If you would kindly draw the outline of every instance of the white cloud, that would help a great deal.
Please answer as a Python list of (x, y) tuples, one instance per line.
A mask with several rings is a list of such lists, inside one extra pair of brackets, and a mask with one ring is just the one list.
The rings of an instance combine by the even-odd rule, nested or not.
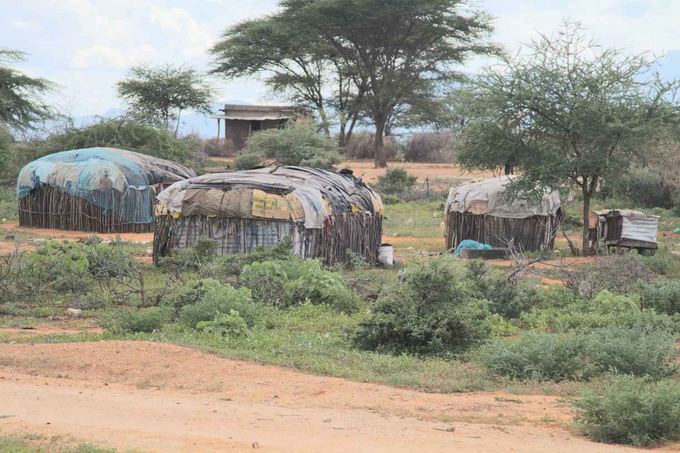
[(133, 52), (125, 52), (118, 48), (112, 47), (108, 45), (97, 44), (76, 51), (71, 61), (73, 66), (78, 69), (109, 68), (125, 69), (153, 58), (157, 53), (155, 49), (150, 45), (146, 44), (139, 47)]
[(40, 30), (40, 24), (35, 21), (30, 20), (12, 19), (10, 22), (10, 26), (15, 29), (21, 31), (29, 31), (34, 32)]

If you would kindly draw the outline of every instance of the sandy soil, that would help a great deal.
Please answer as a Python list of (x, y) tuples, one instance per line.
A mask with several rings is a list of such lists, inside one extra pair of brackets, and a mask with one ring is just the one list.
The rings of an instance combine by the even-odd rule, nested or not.
[(53, 229), (33, 228), (20, 227), (17, 223), (4, 223), (0, 225), (0, 230), (4, 236), (15, 234), (25, 234), (42, 238), (53, 239), (84, 240), (93, 235), (95, 235), (106, 241), (116, 240), (119, 236), (122, 241), (137, 243), (149, 243), (153, 242), (153, 233), (119, 233), (121, 234), (96, 233), (77, 231), (70, 231)]
[[(412, 175), (417, 176), (420, 181), (424, 181), (428, 177), (432, 180), (451, 180), (460, 178), (471, 179), (493, 176), (493, 172), (469, 172), (464, 170), (459, 166), (455, 164), (443, 164), (421, 163), (390, 162), (388, 167), (394, 167), (405, 168)], [(347, 161), (338, 165), (338, 168), (342, 168), (347, 167), (353, 170), (356, 176), (363, 176), (364, 181), (372, 183), (377, 182), (377, 178), (387, 170), (383, 168), (375, 168), (372, 161)]]
[[(635, 451), (629, 448), (592, 443), (565, 430), (572, 414), (565, 403), (554, 397), (515, 395), (500, 393), (430, 394), (301, 373), (276, 367), (227, 360), (174, 345), (120, 341), (110, 342), (62, 344), (0, 344), (0, 431), (67, 436), (108, 446), (163, 452), (182, 451), (240, 451), (258, 448), (264, 451), (457, 451), (588, 452)], [(678, 446), (666, 451), (680, 451)]]

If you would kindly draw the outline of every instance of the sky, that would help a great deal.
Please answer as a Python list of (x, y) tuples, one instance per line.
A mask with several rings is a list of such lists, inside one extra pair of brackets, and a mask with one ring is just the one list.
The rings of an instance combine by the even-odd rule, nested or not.
[[(28, 53), (28, 59), (16, 67), (33, 76), (44, 77), (56, 83), (59, 89), (49, 99), (63, 112), (76, 117), (90, 117), (125, 108), (116, 95), (115, 85), (134, 64), (158, 65), (168, 63), (188, 65), (206, 71), (211, 61), (207, 52), (225, 29), (241, 21), (258, 17), (275, 11), (277, 0), (0, 0), (0, 47), (22, 50)], [(680, 78), (680, 43), (676, 29), (680, 21), (680, 0), (473, 0), (473, 5), (492, 14), (495, 26), (494, 40), (512, 54), (539, 33), (553, 33), (566, 18), (580, 21), (603, 45), (626, 49), (632, 52), (650, 52), (662, 57), (661, 74), (668, 79)], [(281, 103), (257, 78), (232, 81), (211, 79), (218, 92), (217, 102)], [(486, 62), (473, 60), (463, 70), (474, 73)]]

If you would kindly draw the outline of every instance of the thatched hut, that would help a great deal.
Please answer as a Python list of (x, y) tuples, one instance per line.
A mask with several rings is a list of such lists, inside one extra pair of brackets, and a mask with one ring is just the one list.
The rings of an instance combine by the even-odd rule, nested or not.
[(360, 256), (370, 262), (375, 262), (381, 239), (383, 212), (381, 199), (373, 190), (349, 172), (339, 172), (301, 167), (266, 167), (251, 170), (225, 173), (207, 174), (176, 183), (158, 195), (159, 207), (162, 211), (157, 214), (153, 251), (155, 260), (176, 250), (188, 247), (204, 236), (215, 241), (218, 254), (246, 253), (259, 246), (273, 246), (288, 236), (292, 242), (294, 253), (306, 258), (317, 258), (329, 265), (348, 262), (353, 255)]
[(547, 191), (537, 197), (509, 197), (504, 194), (511, 177), (499, 177), (450, 188), (445, 210), (445, 233), (447, 249), (453, 249), (463, 240), (469, 239), (501, 248), (507, 247), (511, 240), (515, 248), (527, 251), (535, 251), (543, 249), (552, 249), (556, 232), (561, 218), (560, 198), (558, 191)]
[(121, 149), (97, 147), (59, 152), (45, 156), (29, 163), (18, 173), (17, 194), (19, 202), (19, 221), (21, 226), (98, 232), (103, 233), (144, 232), (153, 231), (153, 216), (156, 193), (175, 182), (195, 176), (195, 172), (189, 168), (173, 162)]

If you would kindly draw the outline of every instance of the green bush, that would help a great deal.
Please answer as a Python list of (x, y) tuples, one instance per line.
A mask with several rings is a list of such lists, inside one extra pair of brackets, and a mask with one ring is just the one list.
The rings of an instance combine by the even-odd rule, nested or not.
[(123, 309), (117, 310), (104, 318), (101, 325), (108, 331), (114, 334), (122, 334), (143, 332), (148, 333), (158, 330), (166, 323), (170, 321), (171, 317), (170, 311), (164, 307), (153, 307), (142, 309)]
[(634, 168), (618, 177), (608, 181), (611, 185), (609, 192), (613, 195), (633, 202), (636, 206), (645, 207), (655, 207), (670, 208), (672, 205), (673, 188), (665, 183), (663, 177), (659, 171), (648, 167), (649, 168)]
[(595, 328), (621, 326), (630, 327), (638, 325), (663, 329), (670, 329), (678, 331), (680, 318), (676, 319), (664, 314), (660, 314), (650, 309), (642, 309), (638, 297), (634, 294), (630, 297), (613, 294), (608, 291), (603, 291), (591, 300), (576, 298), (573, 303), (557, 307), (540, 308), (520, 315), (520, 324), (525, 327), (550, 331), (564, 331), (573, 329), (587, 331)]
[(427, 132), (423, 133), (415, 134), (408, 140), (405, 147), (404, 158), (405, 161), (416, 162), (450, 163), (455, 161), (454, 147), (455, 137), (452, 132)]
[(427, 354), (444, 354), (461, 352), (489, 337), (490, 325), (485, 321), (488, 313), (483, 304), (471, 295), (464, 282), (466, 271), (454, 258), (442, 257), (407, 270), (404, 283), (389, 291), (379, 299), (369, 316), (362, 320), (354, 336), (354, 343), (363, 349), (390, 352), (409, 352)]
[(412, 190), (417, 181), (417, 177), (409, 175), (405, 169), (397, 167), (391, 167), (386, 170), (385, 174), (378, 177), (377, 189), (383, 194), (390, 195), (398, 195), (406, 193)]
[(255, 262), (244, 267), (240, 277), (241, 284), (250, 289), (255, 300), (265, 304), (283, 307), (298, 305), (307, 301), (312, 304), (322, 304), (330, 306), (340, 311), (351, 313), (357, 309), (359, 301), (355, 293), (348, 288), (340, 274), (322, 269), (320, 262), (313, 260), (305, 260), (292, 255), (289, 259), (269, 261)]
[(639, 378), (623, 377), (600, 393), (588, 392), (574, 402), (578, 412), (577, 423), (584, 434), (593, 439), (602, 442), (631, 444), (637, 446), (650, 446), (680, 440), (680, 386), (677, 381), (666, 381), (651, 383)]
[(538, 289), (523, 282), (509, 281), (503, 273), (493, 273), (483, 261), (468, 261), (467, 266), (467, 278), (471, 284), (471, 288), (476, 294), (478, 298), (489, 301), (489, 308), (492, 313), (501, 315), (505, 318), (518, 318), (521, 314), (529, 311), (534, 308), (543, 306), (544, 302), (543, 293)]
[(335, 143), (330, 139), (319, 133), (313, 124), (306, 122), (296, 122), (282, 129), (269, 129), (258, 131), (248, 139), (245, 149), (235, 162), (236, 169), (245, 169), (260, 165), (266, 160), (271, 161), (279, 165), (295, 165), (322, 168), (331, 168), (342, 160)]
[(117, 118), (105, 120), (95, 124), (81, 128), (70, 128), (60, 134), (50, 136), (40, 147), (49, 152), (53, 152), (73, 149), (95, 147), (113, 147), (125, 149), (178, 162), (186, 162), (189, 158), (186, 145), (166, 130), (132, 122), (126, 119)]
[(252, 327), (262, 314), (262, 309), (252, 302), (250, 291), (246, 288), (237, 289), (213, 279), (205, 279), (191, 282), (178, 291), (185, 297), (178, 306), (176, 302), (175, 307), (181, 306), (178, 319), (183, 324), (194, 329), (201, 321), (213, 321), (218, 314), (230, 313), (232, 310), (238, 312), (250, 328)]
[(659, 275), (668, 276), (677, 275), (679, 267), (677, 259), (665, 248), (661, 248), (652, 256), (643, 256), (639, 257), (640, 261), (644, 264), (645, 267), (655, 274)]
[(658, 313), (664, 313), (671, 315), (680, 314), (680, 281), (674, 280), (665, 280), (661, 281), (657, 281), (651, 284), (646, 284), (642, 286), (640, 295), (642, 307), (653, 309)]
[(652, 281), (653, 274), (640, 257), (632, 253), (620, 256), (616, 255), (599, 258), (597, 262), (586, 265), (570, 272), (565, 285), (584, 297), (590, 297), (604, 290), (617, 293), (626, 294), (636, 291), (640, 283), (648, 283)]
[(676, 336), (666, 331), (651, 331), (641, 327), (625, 328), (616, 327), (595, 330), (586, 334), (569, 333), (565, 334), (529, 333), (516, 340), (499, 340), (481, 349), (481, 361), (488, 368), (497, 374), (516, 379), (559, 380), (588, 380), (608, 372), (660, 378), (671, 375), (676, 369), (675, 362), (677, 355), (675, 344)]
[(39, 246), (35, 252), (26, 254), (21, 262), (21, 276), (26, 285), (31, 287), (35, 292), (54, 291), (65, 291), (83, 295), (93, 285), (89, 269), (89, 263), (87, 255), (84, 249), (80, 244), (53, 240), (48, 240)]
[(248, 325), (244, 319), (243, 319), (237, 311), (230, 310), (229, 314), (219, 313), (210, 321), (202, 321), (197, 323), (196, 328), (207, 333), (211, 333), (234, 338), (245, 336), (249, 333)]

